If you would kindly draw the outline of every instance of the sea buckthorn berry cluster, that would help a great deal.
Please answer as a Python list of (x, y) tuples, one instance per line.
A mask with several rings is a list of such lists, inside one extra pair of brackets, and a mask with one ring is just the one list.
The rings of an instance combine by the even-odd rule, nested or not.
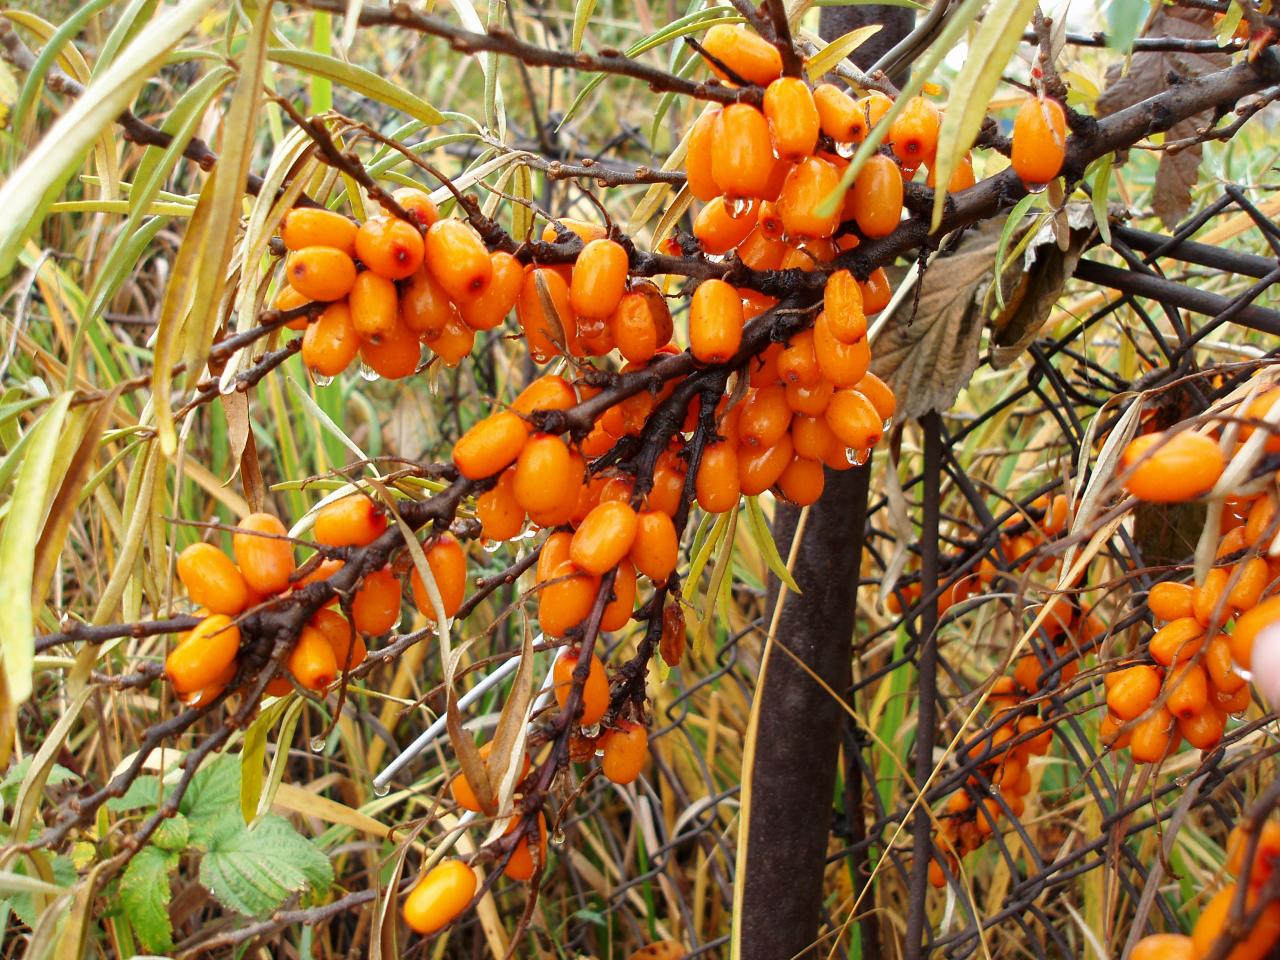
[[(328, 579), (343, 568), (343, 561), (315, 553), (300, 568), (296, 562), (294, 544), (281, 520), (270, 513), (252, 513), (239, 522), (232, 537), (233, 558), (209, 542), (187, 546), (177, 558), (177, 574), (202, 621), (182, 637), (166, 659), (166, 674), (178, 694), (190, 703), (204, 703), (216, 697), (235, 678), (241, 637), (236, 618), (246, 611)], [(298, 687), (321, 692), (367, 659), (366, 639), (387, 634), (402, 620), (403, 583), (388, 564), (365, 575), (349, 597), (348, 617), (331, 608), (340, 599), (336, 596), (311, 616), (293, 643), (282, 670), (270, 678), (264, 691), (267, 696), (283, 696)], [(313, 535), (320, 548), (368, 547), (386, 531), (388, 523), (382, 507), (363, 493), (351, 493), (327, 504), (315, 512)], [(455, 538), (446, 532), (430, 539), (423, 548), (447, 617), (454, 615), (465, 597), (467, 574), (466, 553)], [(429, 622), (435, 620), (435, 606), (415, 569), (410, 578), (415, 603)]]
[(326, 383), (359, 358), (364, 377), (397, 379), (412, 375), (419, 367), (424, 345), (447, 366), (454, 367), (471, 351), (476, 331), (496, 327), (515, 306), (525, 276), (521, 265), (506, 252), (490, 252), (470, 225), (460, 219), (441, 219), (428, 193), (406, 186), (392, 194), (411, 221), (378, 215), (359, 224), (332, 210), (299, 207), (288, 212), (281, 226), (281, 238), (287, 250), (283, 283), (273, 303), (278, 310), (318, 304), (314, 318), (295, 327), (304, 330), (302, 358), (318, 383)]

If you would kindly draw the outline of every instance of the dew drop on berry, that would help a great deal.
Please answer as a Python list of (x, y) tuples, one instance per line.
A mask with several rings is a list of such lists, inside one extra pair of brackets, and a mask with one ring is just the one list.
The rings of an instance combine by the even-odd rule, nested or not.
[(365, 380), (372, 382), (380, 379), (380, 374), (363, 361), (359, 365), (358, 372), (360, 377)]
[(1031, 194), (1037, 194), (1042, 193), (1047, 189), (1048, 185), (1046, 182), (1041, 184), (1024, 184), (1026, 191)]
[(320, 387), (326, 387), (332, 383), (334, 379), (334, 376), (319, 374), (312, 371), (311, 378), (315, 386)]
[(845, 454), (847, 462), (852, 466), (861, 466), (867, 462), (869, 455), (869, 449), (860, 449), (846, 448)]
[(856, 151), (857, 145), (851, 142), (837, 142), (835, 151), (837, 155), (845, 159), (851, 158)]
[(728, 210), (729, 216), (733, 219), (738, 219), (747, 213), (752, 208), (752, 201), (745, 198), (737, 198), (729, 201), (728, 206)]
[(589, 726), (583, 726), (580, 731), (583, 737), (592, 738), (599, 736), (600, 731), (600, 723), (596, 723)]

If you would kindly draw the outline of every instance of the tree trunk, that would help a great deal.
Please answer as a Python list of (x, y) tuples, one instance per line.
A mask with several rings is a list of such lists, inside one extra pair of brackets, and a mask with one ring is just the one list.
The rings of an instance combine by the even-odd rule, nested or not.
[[(850, 683), (857, 582), (862, 551), (871, 464), (844, 472), (827, 471), (825, 494), (810, 510), (793, 573), (802, 594), (788, 596), (756, 694), (755, 754), (743, 788), (749, 800), (745, 842), (739, 844), (740, 899), (734, 919), (734, 954), (742, 960), (781, 960), (827, 956), (831, 943), (814, 948), (821, 921), (824, 873), (841, 736), (848, 715), (827, 690), (843, 695)], [(878, 22), (884, 28), (855, 53), (854, 60), (865, 69), (910, 31), (914, 15), (909, 9), (873, 6), (823, 9), (820, 22), (822, 38), (832, 40), (859, 26)], [(796, 531), (799, 510), (780, 506), (773, 533), (785, 558)], [(879, 956), (878, 943), (874, 927), (863, 926), (863, 957)], [(861, 817), (860, 806), (848, 816)], [(860, 784), (853, 794), (861, 802)]]

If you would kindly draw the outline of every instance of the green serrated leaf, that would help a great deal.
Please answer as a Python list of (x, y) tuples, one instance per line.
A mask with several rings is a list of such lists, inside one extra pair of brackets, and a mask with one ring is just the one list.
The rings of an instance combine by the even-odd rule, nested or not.
[[(29, 755), (11, 766), (0, 783), (0, 797), (6, 804), (11, 803), (15, 800), (22, 781), (26, 778), (34, 756)], [(46, 779), (46, 786), (54, 786), (72, 780), (78, 779), (77, 774), (63, 766), (54, 763)]]
[(769, 570), (796, 595), (803, 593), (794, 580), (778, 550), (774, 538), (758, 502), (758, 497), (744, 497), (748, 523), (755, 541), (762, 551)]
[(134, 780), (122, 796), (109, 799), (106, 804), (107, 809), (113, 812), (126, 812), (158, 806), (162, 800), (158, 778), (150, 775), (143, 775)]
[(168, 908), (171, 897), (170, 874), (178, 865), (178, 856), (148, 844), (139, 850), (130, 862), (119, 882), (118, 899), (141, 947), (150, 953), (167, 953), (173, 949), (172, 929)]
[(154, 833), (151, 842), (160, 849), (171, 852), (180, 852), (188, 846), (190, 838), (190, 823), (185, 816), (179, 813), (162, 821)]
[(364, 68), (315, 51), (298, 49), (273, 48), (267, 52), (269, 61), (297, 69), (315, 77), (321, 77), (402, 112), (425, 124), (434, 126), (443, 122), (444, 117), (435, 107), (402, 87)]
[(230, 755), (220, 755), (198, 769), (178, 808), (190, 821), (190, 839), (193, 844), (205, 846), (221, 820), (230, 812), (237, 810), (240, 791), (240, 764), (237, 757)]
[(247, 916), (262, 917), (277, 909), (292, 893), (322, 894), (332, 882), (332, 867), (327, 856), (282, 818), (275, 816), (264, 817), (251, 826), (246, 826), (237, 813), (223, 819), (211, 835), (208, 851), (202, 859), (199, 871), (200, 880), (222, 904)]

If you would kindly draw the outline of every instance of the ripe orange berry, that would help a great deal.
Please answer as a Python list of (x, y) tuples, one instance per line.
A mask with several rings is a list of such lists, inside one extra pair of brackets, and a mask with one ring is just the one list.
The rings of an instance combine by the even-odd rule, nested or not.
[[(1263, 908), (1259, 917), (1247, 928), (1240, 931), (1241, 937), (1226, 956), (1228, 960), (1261, 960), (1269, 954), (1280, 935), (1280, 902), (1272, 901)], [(1236, 884), (1230, 882), (1212, 898), (1202, 911), (1193, 929), (1192, 938), (1196, 957), (1207, 957), (1211, 952), (1214, 944), (1225, 930), (1236, 895)], [(1250, 890), (1245, 898), (1244, 915), (1250, 914), (1257, 903), (1257, 892)]]
[(813, 95), (814, 102), (818, 113), (822, 132), (833, 140), (843, 143), (860, 143), (864, 138), (868, 129), (865, 114), (859, 109), (855, 100), (838, 87), (830, 83), (823, 83), (814, 88)]
[(446, 292), (429, 270), (422, 266), (403, 284), (400, 302), (400, 316), (403, 324), (420, 337), (438, 335), (448, 323), (457, 319), (458, 311)]
[(701, 508), (708, 513), (724, 513), (736, 507), (740, 494), (737, 450), (728, 440), (709, 444), (704, 449), (695, 480), (696, 497)]
[(825, 484), (825, 474), (822, 463), (816, 460), (796, 455), (777, 480), (777, 487), (782, 496), (797, 506), (806, 506), (815, 502), (821, 497)]
[(866, 317), (863, 306), (862, 292), (856, 280), (848, 270), (839, 270), (829, 276), (824, 287), (824, 312), (828, 329), (834, 338), (843, 344), (851, 344), (865, 337), (867, 329)]
[(1216, 689), (1229, 695), (1234, 693), (1246, 686), (1245, 680), (1234, 669), (1230, 638), (1225, 634), (1220, 633), (1208, 641), (1203, 662), (1213, 684)]
[(1235, 611), (1247, 610), (1257, 605), (1265, 588), (1271, 579), (1270, 571), (1265, 560), (1260, 557), (1254, 557), (1237, 564), (1236, 580), (1227, 597), (1227, 605)]
[(877, 313), (888, 305), (892, 297), (893, 291), (887, 275), (882, 267), (875, 269), (865, 282), (859, 280), (859, 285), (862, 292), (864, 311), (867, 316), (871, 316)]
[(840, 209), (837, 204), (827, 215), (819, 215), (818, 208), (839, 188), (840, 174), (832, 164), (816, 157), (809, 157), (796, 164), (786, 178), (776, 207), (787, 236), (793, 242), (806, 238), (826, 238), (834, 234), (840, 218)]
[[(472, 786), (464, 774), (461, 773), (450, 782), (450, 790), (455, 802), (462, 808), (475, 812), (483, 811), (479, 799)], [(489, 769), (488, 759), (492, 752), (494, 745), (493, 740), (479, 746), (478, 753), (496, 795), (499, 779), (504, 771)], [(527, 775), (531, 766), (528, 754), (523, 753), (520, 770), (516, 777), (515, 784), (521, 782)]]
[(815, 148), (820, 127), (820, 119), (813, 95), (806, 83), (798, 78), (781, 77), (768, 84), (763, 99), (763, 110), (770, 127), (774, 151), (778, 157), (791, 162), (797, 162), (812, 154)]
[(1249, 686), (1245, 685), (1233, 693), (1229, 694), (1216, 687), (1212, 695), (1215, 706), (1225, 714), (1234, 715), (1243, 714), (1248, 708), (1253, 700)]
[[(582, 694), (582, 710), (578, 717), (579, 725), (589, 727), (600, 721), (609, 707), (609, 685), (604, 666), (598, 656), (592, 654)], [(572, 689), (573, 674), (579, 662), (580, 652), (575, 647), (566, 650), (556, 659), (553, 670), (553, 689), (558, 703), (563, 710)]]
[(425, 242), (425, 261), (429, 270), (452, 299), (457, 302), (473, 300), (482, 295), (491, 282), (493, 274), (493, 261), (479, 236), (467, 222), (455, 219), (443, 219), (433, 224), (427, 232)]
[(816, 386), (822, 378), (815, 352), (813, 330), (804, 330), (794, 335), (778, 357), (777, 366), (779, 377), (785, 384), (809, 387)]
[(1275, 502), (1269, 493), (1256, 499), (1250, 508), (1244, 529), (1246, 544), (1251, 545), (1256, 545), (1268, 534), (1275, 536), (1272, 527), (1276, 511)]
[(829, 381), (823, 380), (811, 387), (795, 384), (788, 384), (785, 388), (786, 402), (793, 413), (804, 416), (819, 416), (824, 414), (836, 387)]
[(735, 212), (724, 197), (716, 197), (704, 206), (695, 219), (693, 226), (693, 233), (707, 254), (722, 255), (737, 247), (757, 225), (757, 201), (752, 201), (745, 209)]
[(435, 933), (451, 924), (466, 908), (474, 896), (477, 883), (475, 874), (469, 866), (457, 859), (447, 859), (438, 864), (422, 876), (406, 900), (403, 909), (404, 920), (417, 933), (427, 935)]
[(1229, 572), (1223, 568), (1213, 568), (1208, 571), (1203, 584), (1193, 588), (1193, 615), (1202, 624), (1207, 626), (1216, 611), (1219, 624), (1230, 615), (1230, 611), (1225, 606), (1225, 590)]
[(896, 229), (901, 219), (903, 196), (903, 184), (901, 172), (892, 159), (882, 154), (876, 154), (869, 158), (855, 180), (851, 190), (853, 198), (851, 202), (853, 217), (862, 233), (871, 238), (887, 236)]
[(367, 649), (362, 637), (342, 615), (332, 610), (323, 609), (314, 613), (309, 624), (322, 633), (330, 645), (339, 671), (346, 672), (358, 666), (367, 658)]
[(360, 347), (360, 341), (355, 329), (349, 308), (344, 300), (329, 305), (316, 320), (307, 327), (303, 337), (302, 356), (305, 364), (314, 376), (333, 377), (341, 373), (355, 357)]
[(679, 536), (669, 515), (658, 508), (638, 514), (636, 532), (629, 556), (636, 568), (656, 583), (664, 583), (677, 566), (679, 551)]
[(1132, 731), (1123, 729), (1126, 722), (1121, 720), (1108, 712), (1104, 717), (1099, 726), (1099, 742), (1109, 750), (1118, 751), (1126, 748), (1131, 744)]
[[(391, 329), (376, 340), (363, 340), (360, 345), (360, 355), (364, 364), (375, 373), (388, 379), (401, 379), (415, 373), (421, 358), (421, 344), (416, 334), (403, 322), (397, 321)], [(460, 321), (453, 321), (461, 326)]]
[(787, 433), (792, 419), (792, 411), (787, 399), (786, 389), (778, 384), (751, 390), (742, 404), (738, 422), (739, 441), (746, 446), (759, 448), (772, 447)]
[[(467, 564), (465, 552), (457, 540), (447, 532), (437, 536), (426, 546), (424, 551), (428, 565), (441, 599), (445, 617), (452, 617), (461, 605), (465, 596), (467, 580)], [(411, 587), (415, 603), (421, 613), (431, 622), (436, 622), (436, 612), (426, 587), (415, 566), (411, 579)]]
[(933, 102), (922, 96), (917, 96), (910, 99), (890, 126), (887, 138), (894, 152), (906, 170), (915, 170), (921, 163), (932, 163), (936, 150), (941, 118), (939, 109)]
[(399, 304), (395, 283), (369, 270), (358, 274), (349, 294), (349, 307), (354, 327), (362, 339), (376, 342), (391, 332), (398, 322)]
[(671, 313), (660, 290), (649, 281), (636, 281), (629, 292), (624, 294), (610, 320), (610, 325), (617, 348), (631, 364), (645, 364), (670, 341), (673, 331)]
[(584, 246), (573, 267), (569, 295), (571, 306), (578, 317), (602, 320), (607, 318), (614, 312), (625, 290), (629, 264), (626, 250), (615, 241), (603, 238), (591, 241)]
[(288, 670), (302, 687), (314, 691), (325, 689), (337, 679), (338, 669), (333, 649), (324, 633), (309, 625), (303, 627), (287, 661)]
[(531, 428), (519, 415), (509, 411), (500, 411), (482, 420), (470, 428), (454, 445), (452, 454), (454, 462), (463, 476), (469, 479), (479, 479), (495, 475), (516, 461), (528, 437)]
[(317, 512), (314, 522), (313, 537), (316, 542), (335, 547), (367, 545), (383, 533), (387, 527), (387, 520), (380, 506), (370, 498), (360, 493), (354, 493), (326, 505)]
[(222, 673), (211, 682), (198, 690), (188, 693), (178, 695), (179, 700), (185, 705), (191, 707), (198, 707), (209, 703), (220, 695), (229, 683), (234, 679), (236, 672), (236, 663), (232, 662)]
[(456, 368), (462, 360), (471, 353), (475, 339), (475, 331), (459, 318), (448, 322), (438, 335), (424, 338), (424, 343), (442, 362), (447, 368)]
[(476, 498), (476, 514), (481, 523), (482, 535), (486, 540), (499, 541), (510, 540), (520, 532), (525, 522), (525, 512), (516, 499), (514, 491), (515, 473), (514, 468), (509, 468), (502, 473), (494, 487)]
[(554, 570), (570, 558), (570, 550), (573, 534), (568, 531), (557, 531), (547, 536), (542, 545), (536, 567), (536, 582), (542, 583), (552, 578)]
[(1204, 641), (1204, 629), (1202, 624), (1193, 617), (1183, 617), (1170, 622), (1155, 633), (1149, 642), (1149, 652), (1156, 662), (1167, 667), (1190, 660), (1199, 651)]
[(1280, 595), (1267, 599), (1240, 615), (1230, 636), (1230, 645), (1234, 661), (1246, 670), (1251, 667), (1251, 657), (1254, 640), (1261, 631), (1280, 619)]
[[(1280, 398), (1280, 387), (1274, 387), (1260, 393), (1247, 403), (1238, 415), (1242, 418), (1261, 422)], [(1263, 448), (1269, 453), (1280, 452), (1280, 433), (1276, 433), (1274, 427), (1264, 427), (1269, 433)], [(1255, 429), (1254, 425), (1242, 425), (1239, 434), (1242, 441), (1251, 437)]]
[(1183, 663), (1171, 670), (1166, 681), (1167, 691), (1166, 708), (1180, 720), (1192, 718), (1205, 710), (1208, 703), (1208, 679), (1202, 667), (1195, 663)]
[(673, 451), (667, 451), (660, 455), (654, 474), (653, 486), (647, 498), (648, 506), (653, 509), (661, 511), (673, 517), (679, 508), (683, 495), (686, 471), (683, 463)]
[(547, 434), (532, 434), (524, 445), (516, 462), (513, 493), (522, 510), (531, 513), (547, 511), (561, 503), (566, 489), (572, 480), (570, 450), (558, 436)]
[(1150, 716), (1134, 725), (1129, 746), (1134, 763), (1158, 763), (1177, 749), (1180, 734), (1170, 711), (1162, 707), (1154, 711)]
[(252, 590), (265, 595), (274, 594), (289, 587), (291, 575), (296, 568), (292, 543), (286, 539), (287, 529), (277, 517), (266, 513), (253, 513), (239, 522), (237, 531), (233, 536), (233, 551), (244, 580)]
[(365, 576), (352, 600), (352, 617), (356, 628), (360, 633), (371, 636), (379, 636), (393, 629), (401, 621), (402, 589), (401, 584), (389, 567), (383, 567)]
[(410, 216), (411, 220), (424, 229), (429, 227), (439, 219), (439, 212), (436, 205), (427, 192), (416, 187), (404, 186), (392, 191), (392, 197)]
[[(873, 373), (868, 371), (856, 384), (854, 388), (865, 395), (885, 423), (889, 422), (893, 417), (896, 411), (896, 398), (891, 388)], [(1065, 508), (1065, 497), (1062, 502)]]
[(775, 484), (793, 459), (794, 451), (793, 444), (789, 434), (784, 434), (776, 444), (767, 448), (755, 448), (740, 446), (738, 452), (739, 491), (743, 496), (757, 496)]
[(600, 585), (599, 578), (581, 569), (570, 561), (566, 560), (549, 569), (545, 584), (539, 592), (538, 620), (541, 630), (548, 636), (561, 637), (584, 621), (590, 613)]
[(320, 301), (336, 301), (346, 296), (356, 280), (356, 267), (350, 256), (341, 249), (325, 246), (309, 246), (290, 253), (286, 261), (286, 275), (292, 288), (309, 300)]
[(720, 111), (719, 107), (712, 106), (707, 108), (694, 123), (689, 132), (685, 165), (687, 182), (691, 192), (698, 200), (708, 202), (720, 194), (720, 189), (713, 175), (712, 158), (716, 149), (715, 130)]
[[(545, 363), (555, 356), (566, 352), (571, 355), (580, 355), (577, 336), (577, 321), (570, 302), (568, 283), (562, 274), (551, 268), (537, 268), (526, 271), (517, 303), (517, 317), (528, 342), (531, 355), (536, 363)], [(554, 309), (548, 312), (540, 284)]]
[(1110, 712), (1123, 720), (1133, 720), (1145, 712), (1160, 692), (1161, 682), (1160, 674), (1151, 666), (1139, 664), (1108, 675), (1107, 705)]
[[(1249, 871), (1248, 882), (1251, 888), (1258, 888), (1269, 879), (1280, 856), (1280, 824), (1272, 820), (1267, 820), (1261, 826), (1252, 865)], [(1226, 869), (1234, 876), (1240, 879), (1245, 866), (1244, 859), (1248, 850), (1248, 838), (1242, 826), (1235, 826), (1228, 837)]]
[(378, 216), (365, 221), (360, 227), (356, 236), (356, 253), (361, 262), (370, 270), (390, 280), (404, 279), (412, 275), (423, 264), (424, 250), (424, 240), (419, 230), (407, 222), (392, 217)]
[(214, 614), (204, 618), (192, 631), (180, 637), (177, 646), (167, 655), (164, 672), (178, 694), (189, 694), (204, 689), (220, 679), (228, 668), (234, 665), (240, 644), (240, 631), (228, 615)]
[(1197, 960), (1194, 945), (1190, 937), (1180, 934), (1157, 934), (1144, 937), (1136, 943), (1129, 955), (1129, 960)]
[(575, 218), (563, 217), (549, 222), (544, 226), (541, 237), (543, 241), (548, 243), (557, 242), (559, 235), (559, 228), (566, 230), (580, 239), (584, 244), (607, 236), (607, 229), (599, 224)]
[(1034, 186), (1045, 184), (1057, 177), (1064, 162), (1066, 146), (1066, 118), (1062, 107), (1057, 101), (1047, 98), (1028, 98), (1020, 107), (1015, 117), (1012, 134), (1011, 166), (1025, 185)]
[(1193, 589), (1190, 584), (1167, 582), (1154, 583), (1147, 597), (1147, 604), (1153, 615), (1160, 620), (1171, 621), (1193, 617)]
[(613, 783), (623, 785), (633, 782), (640, 775), (648, 756), (648, 731), (644, 725), (624, 719), (617, 728), (606, 731), (601, 738), (603, 749), (601, 768), (605, 776)]
[(1178, 717), (1178, 729), (1183, 738), (1194, 747), (1201, 750), (1212, 749), (1220, 742), (1225, 729), (1226, 717), (1214, 704), (1208, 704), (1200, 712), (1183, 717)]
[(715, 142), (711, 159), (713, 177), (720, 190), (731, 199), (767, 198), (775, 164), (768, 122), (760, 111), (748, 104), (736, 103), (723, 108), (717, 118), (714, 134)]
[(623, 629), (630, 620), (635, 608), (637, 585), (636, 571), (630, 560), (624, 559), (618, 563), (612, 589), (612, 597), (603, 610), (600, 626), (601, 631), (610, 632)]
[(878, 91), (871, 91), (868, 95), (859, 99), (858, 104), (860, 110), (866, 118), (869, 130), (878, 125), (893, 105), (893, 101), (886, 95)]
[[(767, 86), (782, 74), (781, 55), (775, 46), (741, 25), (717, 24), (708, 30), (702, 41), (703, 48), (713, 57), (746, 82), (759, 86)], [(710, 68), (723, 80), (731, 80), (713, 62)]]
[[(286, 283), (278, 292), (273, 302), (273, 308), (281, 312), (292, 310), (312, 303), (311, 298), (304, 296)], [(308, 317), (302, 316), (289, 321), (285, 325), (288, 329), (301, 331), (306, 329), (308, 322)]]
[[(535, 867), (530, 847), (530, 834), (526, 833), (518, 842), (504, 870), (504, 876), (518, 882), (527, 882), (533, 877)], [(547, 846), (545, 817), (540, 811), (537, 817), (536, 836), (540, 852), (539, 863), (545, 865), (547, 861)], [(513, 818), (505, 833), (509, 834), (514, 831), (520, 822), (520, 818)]]
[(689, 330), (690, 350), (696, 359), (704, 363), (718, 363), (727, 361), (735, 355), (740, 346), (744, 320), (742, 302), (736, 290), (723, 280), (710, 279), (702, 282), (694, 291), (690, 308)]
[(355, 256), (355, 238), (358, 226), (346, 216), (326, 209), (298, 207), (287, 212), (281, 226), (281, 237), (287, 250), (294, 251), (314, 246), (332, 247), (342, 251), (350, 257)]
[(248, 606), (249, 589), (240, 571), (230, 557), (211, 543), (197, 543), (189, 546), (180, 553), (177, 560), (177, 573), (193, 603), (215, 614), (237, 615)]
[[(948, 194), (954, 194), (971, 187), (976, 183), (976, 179), (970, 156), (966, 153), (951, 175), (947, 189)], [(932, 161), (930, 161), (930, 167), (925, 186), (936, 187), (936, 179)]]
[(1223, 453), (1216, 442), (1208, 436), (1188, 431), (1175, 434), (1153, 433), (1137, 437), (1129, 444), (1121, 458), (1121, 468), (1126, 472), (1125, 487), (1134, 497), (1151, 502), (1178, 502), (1191, 499), (1209, 491), (1217, 481), (1225, 465)]
[(824, 416), (803, 416), (799, 415), (793, 418), (791, 432), (796, 455), (813, 460), (825, 460), (832, 449), (837, 448), (842, 459), (844, 455), (844, 447), (827, 423)]
[(825, 312), (818, 315), (813, 328), (813, 341), (815, 356), (822, 377), (839, 388), (852, 387), (864, 378), (868, 371), (871, 359), (869, 343), (865, 337), (852, 343), (844, 343), (838, 340), (831, 331)]
[(474, 330), (488, 330), (499, 326), (515, 306), (524, 280), (524, 267), (518, 260), (504, 251), (496, 251), (490, 254), (491, 278), (489, 282), (479, 294), (461, 300), (458, 307), (466, 324)]
[(869, 449), (878, 443), (883, 433), (883, 421), (869, 400), (857, 390), (849, 388), (836, 391), (833, 395), (824, 416), (828, 426), (844, 447), (856, 450)]
[(588, 572), (597, 575), (602, 575), (614, 567), (629, 553), (635, 540), (638, 522), (635, 511), (626, 503), (614, 500), (599, 503), (581, 523), (573, 537), (570, 554), (574, 563)]

